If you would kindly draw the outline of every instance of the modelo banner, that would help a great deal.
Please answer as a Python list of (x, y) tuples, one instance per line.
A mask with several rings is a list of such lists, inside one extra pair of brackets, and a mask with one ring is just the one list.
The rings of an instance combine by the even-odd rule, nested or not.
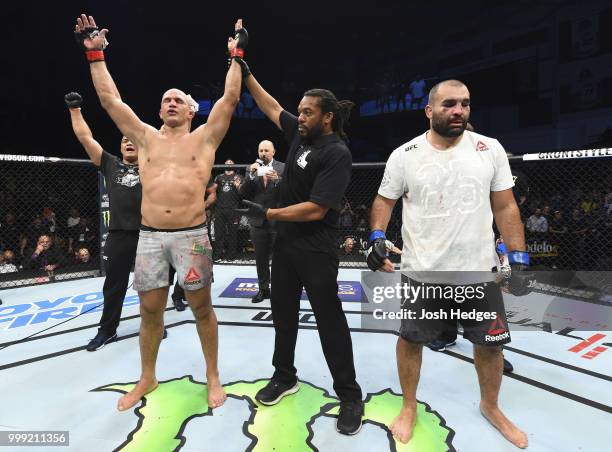
[(526, 244), (528, 252), (531, 258), (542, 258), (557, 257), (559, 254), (559, 249), (560, 247), (558, 243), (554, 243), (549, 239), (545, 239), (529, 238)]

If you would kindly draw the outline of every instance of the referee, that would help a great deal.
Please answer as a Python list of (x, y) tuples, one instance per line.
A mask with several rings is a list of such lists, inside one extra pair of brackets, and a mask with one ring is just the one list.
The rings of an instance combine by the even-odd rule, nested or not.
[(356, 379), (350, 333), (338, 294), (337, 278), (339, 262), (336, 250), (339, 211), (351, 176), (352, 155), (345, 143), (346, 137), (343, 126), (354, 104), (349, 101), (339, 101), (329, 90), (317, 89), (306, 91), (298, 107), (298, 118), (284, 110), (277, 101), (265, 91), (251, 74), (246, 63), (242, 62), (245, 84), (259, 107), (270, 120), (282, 130), (289, 145), (284, 177), (278, 191), (280, 208), (273, 209), (248, 201), (243, 201), (250, 209), (244, 209), (247, 216), (277, 220), (278, 235), (273, 252), (271, 279), (271, 305), (275, 331), (274, 374), (268, 385), (257, 393), (256, 398), (261, 404), (274, 405), (286, 395), (297, 392), (299, 388), (294, 361), (301, 293), (304, 286), (315, 315), (323, 351), (334, 381), (334, 388), (341, 402), (336, 428), (339, 433), (353, 435), (360, 430), (363, 411), (362, 394)]

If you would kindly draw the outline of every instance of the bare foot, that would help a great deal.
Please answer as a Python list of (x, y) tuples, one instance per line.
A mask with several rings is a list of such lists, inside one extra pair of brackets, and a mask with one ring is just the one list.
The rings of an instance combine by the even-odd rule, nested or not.
[(413, 406), (403, 406), (398, 416), (392, 422), (389, 427), (394, 438), (402, 443), (406, 443), (411, 439), (416, 419), (416, 404)]
[(218, 379), (213, 380), (209, 379), (208, 384), (208, 405), (211, 409), (217, 408), (223, 405), (227, 398), (225, 391)]
[(117, 409), (120, 411), (124, 411), (130, 409), (140, 401), (143, 396), (151, 392), (157, 388), (158, 384), (157, 380), (150, 381), (150, 380), (145, 381), (141, 379), (131, 391), (120, 398), (117, 405)]
[(527, 435), (509, 420), (501, 411), (498, 407), (486, 407), (481, 401), (480, 410), (483, 416), (509, 441), (517, 447), (523, 449), (528, 446), (528, 440)]

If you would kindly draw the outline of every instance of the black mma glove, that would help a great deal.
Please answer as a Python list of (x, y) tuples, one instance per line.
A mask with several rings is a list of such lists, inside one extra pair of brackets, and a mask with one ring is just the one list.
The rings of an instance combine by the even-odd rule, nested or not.
[(76, 92), (70, 92), (64, 96), (64, 99), (67, 107), (70, 109), (80, 108), (83, 100), (80, 94)]
[(265, 220), (268, 209), (262, 205), (248, 200), (243, 200), (242, 203), (249, 207), (246, 209), (232, 209), (237, 213), (243, 214), (250, 218), (257, 218)]
[(235, 32), (235, 36), (234, 38), (237, 42), (236, 47), (230, 51), (228, 62), (228, 67), (231, 63), (231, 59), (235, 59), (238, 64), (240, 64), (243, 78), (248, 77), (251, 73), (249, 68), (247, 64), (244, 60), (245, 50), (248, 44), (248, 33), (245, 28), (241, 28)]
[(381, 230), (375, 230), (371, 232), (369, 239), (370, 246), (366, 252), (366, 259), (368, 267), (373, 271), (379, 270), (384, 264), (384, 260), (388, 258), (389, 254), (387, 248), (386, 241), (387, 241), (385, 233)]
[(508, 261), (511, 268), (511, 272), (508, 279), (508, 289), (510, 293), (516, 296), (521, 296), (528, 295), (535, 286), (536, 281), (534, 272), (530, 270), (530, 262), (528, 253), (524, 251), (513, 251), (508, 254)]
[(248, 33), (245, 28), (241, 28), (235, 32), (235, 36), (234, 38), (237, 42), (235, 48), (230, 51), (230, 58), (238, 57), (240, 58), (244, 58), (244, 52), (248, 44)]
[(104, 61), (104, 49), (108, 46), (108, 42), (106, 38), (106, 32), (103, 32), (102, 37), (103, 39), (101, 48), (95, 49), (90, 49), (85, 46), (85, 41), (88, 39), (93, 39), (101, 34), (99, 28), (96, 26), (87, 26), (79, 31), (75, 31), (74, 34), (75, 40), (81, 49), (85, 51), (88, 62)]

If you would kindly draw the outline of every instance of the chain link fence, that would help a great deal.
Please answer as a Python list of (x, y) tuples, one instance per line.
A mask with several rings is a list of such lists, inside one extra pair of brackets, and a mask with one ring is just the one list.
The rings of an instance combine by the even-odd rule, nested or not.
[[(608, 271), (612, 269), (612, 158), (566, 158), (550, 159), (555, 154), (542, 154), (548, 156), (537, 160), (523, 160), (522, 156), (511, 156), (510, 161), (516, 185), (514, 192), (525, 228), (526, 243), (533, 265), (542, 270), (597, 270)], [(339, 216), (337, 252), (343, 267), (365, 267), (365, 254), (369, 232), (369, 210), (383, 176), (385, 163), (355, 163), (353, 167), (353, 173)], [(233, 259), (220, 259), (223, 263), (254, 263), (253, 248), (249, 238), (249, 228), (247, 219), (236, 216), (232, 219), (236, 227), (238, 248)], [(387, 230), (387, 237), (401, 249), (401, 199), (393, 211)], [(243, 165), (237, 173), (244, 174)], [(217, 236), (213, 227), (213, 240)], [(399, 262), (399, 256), (394, 256), (395, 261)]]
[(90, 161), (29, 156), (0, 155), (0, 288), (4, 288), (100, 275), (100, 252), (98, 186), (98, 170)]
[[(0, 156), (0, 222), (0, 247), (3, 256), (0, 265), (0, 287), (4, 287), (78, 277), (98, 275), (100, 267), (100, 210), (97, 169), (88, 161), (42, 158), (38, 160), (16, 161), (8, 156)], [(526, 160), (521, 156), (509, 157), (516, 182), (515, 193), (526, 229), (526, 243), (533, 263), (537, 268), (548, 270), (588, 271), (591, 278), (599, 271), (606, 272), (612, 270), (612, 157), (612, 150), (603, 150), (603, 158), (572, 158), (565, 153), (534, 154), (534, 159)], [(217, 200), (207, 214), (216, 263), (254, 264), (254, 248), (250, 238), (250, 227), (247, 218), (232, 211), (242, 203), (238, 189), (248, 165), (215, 165), (211, 178), (216, 183)], [(356, 163), (339, 215), (337, 251), (342, 267), (364, 268), (369, 228), (369, 209), (383, 177), (385, 163)], [(401, 202), (397, 202), (387, 230), (387, 237), (401, 249)], [(55, 251), (47, 254), (58, 262), (40, 262), (32, 257), (37, 246), (48, 246)], [(399, 264), (399, 256), (394, 256), (395, 261)], [(601, 280), (610, 273), (602, 273)]]

